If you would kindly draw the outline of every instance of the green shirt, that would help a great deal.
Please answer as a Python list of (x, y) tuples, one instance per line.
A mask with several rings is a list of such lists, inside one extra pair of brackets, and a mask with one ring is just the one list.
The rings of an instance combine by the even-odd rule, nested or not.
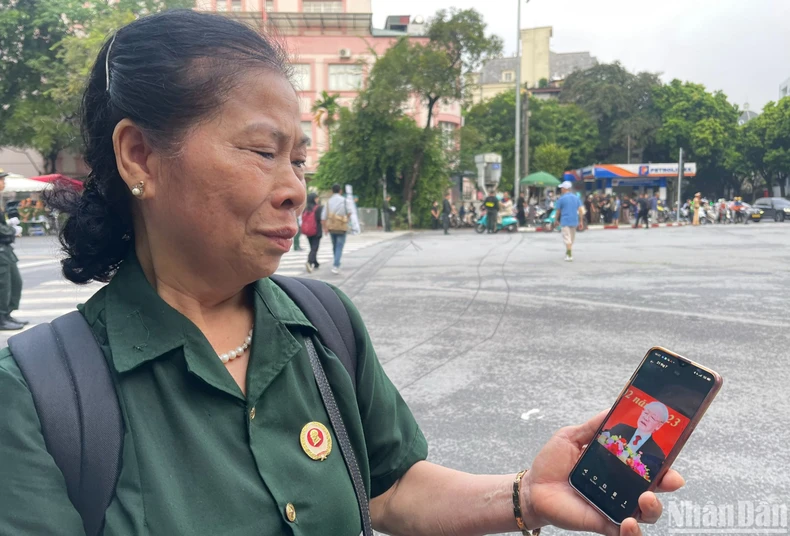
[[(316, 332), (299, 308), (268, 278), (254, 284), (255, 328), (248, 370), (246, 398), (196, 325), (163, 301), (146, 280), (137, 260), (132, 255), (108, 284), (80, 308), (100, 342), (114, 375), (125, 426), (122, 468), (114, 498), (106, 513), (105, 535), (221, 534), (226, 535), (359, 535), (361, 527), (354, 490), (313, 375), (303, 338)], [(68, 499), (63, 476), (47, 452), (30, 392), (8, 348), (0, 356), (0, 535), (39, 534), (71, 536), (84, 533), (80, 517)], [(342, 292), (336, 290), (350, 312), (358, 350), (357, 392), (343, 364), (328, 350), (316, 345), (356, 453), (370, 497), (376, 497), (390, 488), (413, 464), (427, 457), (427, 444), (411, 412), (381, 367), (359, 314)], [(300, 434), (304, 425), (315, 420), (329, 428), (334, 447), (325, 461), (313, 461), (301, 447)], [(296, 520), (290, 523), (285, 511), (289, 502), (295, 508)]]

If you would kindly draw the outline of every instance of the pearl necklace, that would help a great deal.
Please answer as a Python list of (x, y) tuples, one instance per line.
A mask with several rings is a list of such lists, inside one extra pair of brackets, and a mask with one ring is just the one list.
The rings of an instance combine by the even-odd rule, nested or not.
[(245, 339), (244, 343), (240, 346), (229, 352), (219, 355), (218, 356), (224, 365), (230, 361), (237, 358), (242, 356), (249, 348), (251, 344), (252, 340), (253, 333), (253, 329), (250, 329), (248, 335)]

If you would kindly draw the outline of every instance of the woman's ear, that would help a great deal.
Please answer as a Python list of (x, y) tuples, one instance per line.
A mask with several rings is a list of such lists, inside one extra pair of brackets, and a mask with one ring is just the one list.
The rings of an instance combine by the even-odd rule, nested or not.
[(141, 129), (130, 119), (124, 118), (116, 126), (113, 133), (113, 143), (117, 167), (120, 175), (130, 191), (142, 184), (142, 194), (136, 197), (140, 199), (151, 198), (154, 194), (156, 185), (154, 179), (156, 175), (151, 168), (152, 164), (152, 158), (155, 158), (153, 150), (146, 139)]

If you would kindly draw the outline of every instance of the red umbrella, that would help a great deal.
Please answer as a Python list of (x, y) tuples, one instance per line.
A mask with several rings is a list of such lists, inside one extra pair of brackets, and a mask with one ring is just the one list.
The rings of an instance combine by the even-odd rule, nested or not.
[(50, 174), (34, 177), (30, 177), (31, 180), (48, 183), (67, 183), (76, 188), (77, 189), (83, 189), (83, 182), (66, 176), (61, 174)]

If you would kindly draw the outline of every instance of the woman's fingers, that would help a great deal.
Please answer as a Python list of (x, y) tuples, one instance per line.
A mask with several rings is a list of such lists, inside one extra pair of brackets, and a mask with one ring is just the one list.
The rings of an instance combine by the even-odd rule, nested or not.
[(641, 513), (640, 520), (645, 523), (653, 524), (657, 522), (663, 512), (663, 507), (661, 503), (653, 492), (645, 492), (639, 498), (639, 505)]
[(674, 492), (681, 488), (685, 485), (685, 479), (676, 471), (671, 469), (670, 468), (659, 483), (657, 490), (659, 492)]
[(624, 520), (620, 527), (619, 536), (642, 536), (642, 532), (640, 527), (637, 521), (633, 518), (628, 518)]
[(602, 423), (608, 412), (609, 411), (603, 411), (583, 424), (574, 427), (570, 427), (567, 431), (568, 439), (578, 446), (580, 448), (589, 442)]

